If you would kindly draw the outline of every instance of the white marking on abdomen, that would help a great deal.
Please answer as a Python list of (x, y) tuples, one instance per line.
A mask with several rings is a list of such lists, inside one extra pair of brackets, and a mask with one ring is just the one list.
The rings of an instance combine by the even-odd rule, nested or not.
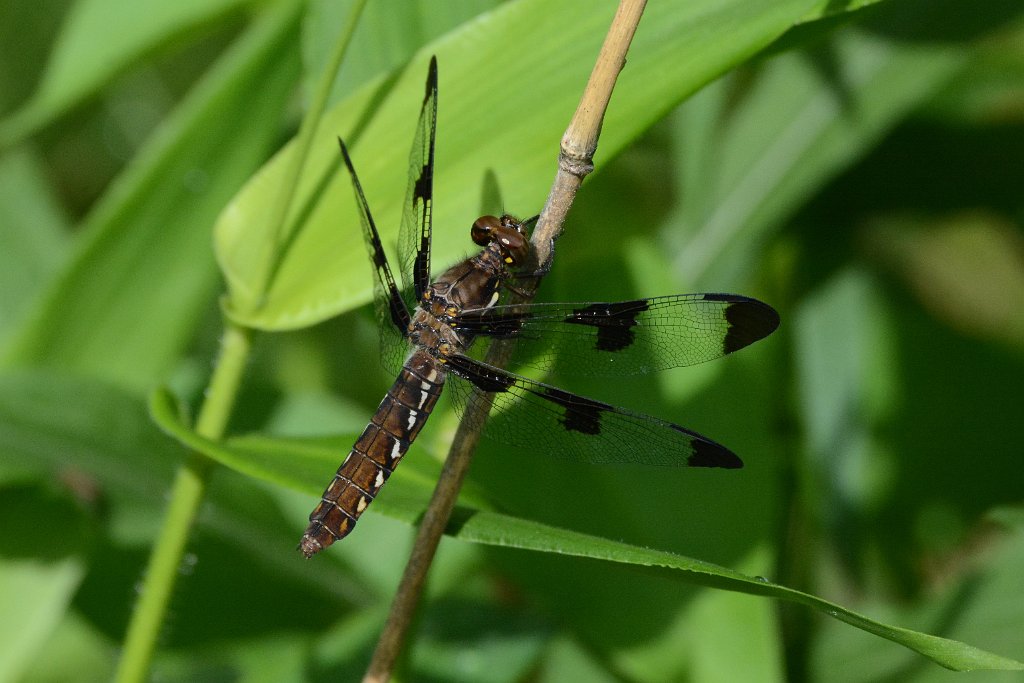
[(414, 427), (416, 423), (416, 419), (418, 414), (415, 410), (409, 410), (409, 417), (408, 422), (407, 429), (411, 431)]

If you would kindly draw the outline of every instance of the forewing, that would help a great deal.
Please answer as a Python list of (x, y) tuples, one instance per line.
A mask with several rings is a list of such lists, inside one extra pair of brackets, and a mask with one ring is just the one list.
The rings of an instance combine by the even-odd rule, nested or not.
[(743, 462), (727, 448), (682, 426), (573, 394), (543, 383), (536, 382), (467, 357), (459, 355), (448, 359), (449, 385), (457, 408), (464, 419), (474, 419), (464, 411), (471, 387), (477, 387), (494, 397), (490, 417), (484, 426), (484, 435), (514, 446), (573, 460), (591, 463), (633, 463), (642, 465), (741, 468)]
[(409, 180), (399, 236), (399, 259), (402, 279), (406, 289), (414, 292), (417, 303), (430, 283), (430, 263), (433, 187), (433, 176), (437, 105), (437, 68), (436, 59), (432, 58), (429, 67), (424, 97), (409, 160)]
[(383, 248), (381, 240), (353, 164), (343, 141), (339, 140), (342, 155), (350, 174), (361, 221), (364, 238), (375, 274), (374, 283), (374, 303), (378, 321), (381, 349), (381, 361), (387, 371), (396, 372), (401, 366), (408, 347), (404, 337), (410, 321), (410, 312), (394, 279)]
[(464, 311), (455, 325), (464, 334), (517, 339), (515, 361), (545, 371), (582, 375), (624, 375), (643, 374), (669, 368), (693, 365), (731, 353), (767, 336), (779, 326), (779, 316), (773, 308), (756, 299), (732, 294), (705, 293), (668, 296), (609, 303), (544, 303), (521, 306), (502, 306)]

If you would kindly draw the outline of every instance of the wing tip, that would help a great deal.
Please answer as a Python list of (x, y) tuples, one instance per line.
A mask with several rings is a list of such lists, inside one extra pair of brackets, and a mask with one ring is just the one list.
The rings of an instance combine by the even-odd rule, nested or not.
[(729, 329), (723, 342), (723, 349), (725, 354), (729, 354), (745, 347), (770, 335), (779, 327), (781, 320), (778, 312), (771, 306), (756, 299), (743, 297), (732, 297), (724, 312), (725, 319), (729, 324)]
[(353, 176), (355, 175), (354, 166), (347, 147), (341, 136), (337, 137), (339, 148), (345, 164), (349, 171)]
[(432, 55), (430, 59), (425, 89), (424, 102), (426, 102), (437, 89), (438, 77), (438, 68), (436, 55)]
[(692, 443), (693, 450), (687, 461), (688, 465), (692, 467), (712, 467), (728, 469), (739, 469), (743, 467), (743, 462), (735, 453), (717, 443), (707, 440), (699, 440), (695, 439)]

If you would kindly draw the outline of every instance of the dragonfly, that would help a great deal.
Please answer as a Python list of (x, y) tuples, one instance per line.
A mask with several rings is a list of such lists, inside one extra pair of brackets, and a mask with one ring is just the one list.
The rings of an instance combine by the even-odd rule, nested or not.
[(398, 376), (370, 421), (338, 469), (310, 516), (298, 549), (308, 558), (348, 535), (394, 471), (425, 424), (445, 386), (449, 386), (463, 419), (473, 419), (465, 407), (474, 388), (493, 399), (489, 417), (484, 415), (483, 434), (518, 447), (583, 462), (729, 468), (743, 467), (740, 458), (723, 445), (680, 425), (582, 396), (492, 365), (471, 353), (474, 342), (482, 338), (515, 340), (514, 359), (536, 370), (611, 376), (635, 375), (704, 362), (736, 351), (771, 334), (779, 326), (779, 315), (770, 305), (746, 296), (718, 293), (681, 294), (608, 303), (508, 303), (524, 279), (539, 276), (523, 269), (534, 260), (528, 233), (536, 219), (522, 221), (510, 215), (482, 216), (473, 222), (469, 235), (482, 250), (430, 281), (434, 159), (438, 92), (437, 59), (431, 59), (409, 163), (409, 182), (399, 234), (400, 289), (394, 277), (347, 147), (339, 138), (342, 157), (350, 175), (366, 244), (375, 274), (374, 300), (381, 331), (381, 361)]

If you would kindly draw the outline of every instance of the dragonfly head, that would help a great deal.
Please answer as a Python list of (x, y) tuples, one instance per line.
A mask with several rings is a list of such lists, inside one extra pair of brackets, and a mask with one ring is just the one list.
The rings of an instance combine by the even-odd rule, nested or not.
[(524, 263), (529, 253), (530, 246), (522, 223), (512, 215), (504, 214), (500, 218), (490, 215), (483, 216), (474, 221), (471, 231), (472, 240), (478, 245), (486, 247), (492, 243), (496, 245), (504, 262), (510, 266), (520, 265)]

